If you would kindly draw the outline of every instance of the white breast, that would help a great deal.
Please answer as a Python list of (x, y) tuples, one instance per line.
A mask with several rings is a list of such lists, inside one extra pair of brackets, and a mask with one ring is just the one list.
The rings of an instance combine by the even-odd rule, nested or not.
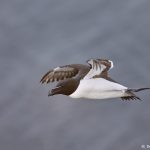
[(84, 80), (86, 79), (81, 80), (79, 85), (76, 91), (70, 95), (70, 97), (75, 98), (82, 98), (99, 99), (103, 99), (110, 98), (121, 97), (123, 96), (125, 91), (128, 88), (124, 86), (117, 83), (112, 82), (103, 78), (96, 78), (94, 79), (90, 79)]

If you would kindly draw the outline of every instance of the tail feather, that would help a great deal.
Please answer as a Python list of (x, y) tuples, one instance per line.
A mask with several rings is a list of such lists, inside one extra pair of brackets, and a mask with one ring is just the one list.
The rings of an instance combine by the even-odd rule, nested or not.
[(142, 100), (140, 98), (136, 96), (133, 92), (140, 92), (141, 91), (150, 89), (150, 88), (141, 88), (137, 89), (127, 89), (125, 93), (125, 96), (121, 97), (122, 100)]
[(122, 100), (143, 100), (135, 95), (132, 96), (129, 96), (121, 97)]

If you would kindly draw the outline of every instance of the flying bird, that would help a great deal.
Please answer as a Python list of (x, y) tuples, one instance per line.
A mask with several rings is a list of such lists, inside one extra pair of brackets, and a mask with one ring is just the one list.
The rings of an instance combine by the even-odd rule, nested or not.
[(58, 83), (55, 88), (50, 91), (49, 90), (48, 96), (54, 96), (52, 95), (62, 94), (68, 96), (72, 98), (78, 98), (97, 99), (120, 98), (123, 100), (132, 100), (137, 99), (142, 100), (134, 94), (136, 93), (134, 92), (138, 92), (143, 90), (150, 89), (150, 88), (146, 88), (132, 89), (129, 88), (120, 84), (114, 80), (109, 77), (108, 74), (109, 70), (113, 68), (113, 63), (111, 60), (103, 59), (90, 59), (88, 60), (87, 61), (87, 65), (79, 64), (74, 64), (62, 66), (57, 67), (49, 71), (44, 75), (40, 81), (43, 85), (43, 83), (48, 83), (52, 82), (57, 81)]

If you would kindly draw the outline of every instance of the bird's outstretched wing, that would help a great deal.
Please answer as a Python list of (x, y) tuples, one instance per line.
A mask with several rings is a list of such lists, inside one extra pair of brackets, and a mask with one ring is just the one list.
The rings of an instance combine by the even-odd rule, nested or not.
[(73, 64), (71, 65), (61, 66), (53, 69), (49, 71), (44, 75), (40, 81), (42, 83), (46, 83), (53, 82), (57, 81), (64, 80), (75, 77), (75, 76), (80, 75), (81, 79), (90, 69), (90, 67), (85, 65), (77, 64)]
[(63, 80), (68, 78), (72, 78), (72, 77), (76, 76), (76, 73), (77, 75), (79, 70), (76, 68), (70, 65), (65, 65), (67, 66), (63, 66), (55, 68), (49, 71), (44, 75), (40, 81), (42, 83), (47, 83), (57, 81)]
[(84, 79), (97, 78), (103, 77), (106, 78), (108, 77), (108, 70), (112, 68), (113, 68), (113, 62), (111, 60), (103, 59), (89, 59), (91, 60), (87, 60), (87, 62), (90, 66), (90, 70), (84, 78)]
[(107, 77), (107, 73), (109, 69), (113, 67), (113, 65), (112, 61), (104, 59), (91, 59), (86, 62), (90, 65), (89, 66), (80, 64), (75, 64), (63, 66), (58, 67), (53, 69), (49, 71), (44, 75), (40, 81), (42, 83), (47, 83), (57, 81), (64, 80), (70, 78), (72, 78), (76, 76), (80, 77), (82, 80), (82, 78), (87, 79), (94, 78)]

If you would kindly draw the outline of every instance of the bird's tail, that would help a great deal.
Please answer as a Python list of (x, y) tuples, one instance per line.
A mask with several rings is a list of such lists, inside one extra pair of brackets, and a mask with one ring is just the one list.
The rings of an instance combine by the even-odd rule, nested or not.
[(137, 100), (135, 99), (141, 100), (141, 98), (140, 98), (133, 93), (136, 92), (140, 92), (141, 91), (150, 89), (150, 88), (140, 88), (136, 89), (127, 89), (125, 92), (125, 96), (120, 98), (122, 98), (122, 100)]

